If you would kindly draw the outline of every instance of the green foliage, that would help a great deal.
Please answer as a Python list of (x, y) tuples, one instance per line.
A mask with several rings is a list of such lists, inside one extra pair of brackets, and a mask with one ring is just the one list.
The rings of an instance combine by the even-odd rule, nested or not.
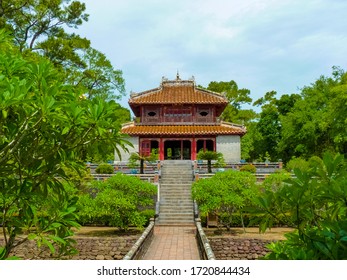
[(298, 169), (305, 170), (305, 171), (309, 170), (310, 166), (308, 162), (304, 159), (299, 157), (300, 158), (293, 157), (286, 165), (286, 170), (290, 171), (288, 172), (292, 172), (295, 170), (293, 169)]
[(208, 173), (212, 173), (212, 160), (216, 160), (218, 163), (223, 164), (224, 158), (223, 160), (223, 155), (222, 153), (218, 153), (214, 151), (210, 151), (206, 150), (207, 151), (201, 150), (200, 150), (197, 155), (197, 159), (200, 160), (207, 160), (208, 168)]
[(278, 191), (281, 187), (282, 188), (285, 182), (286, 181), (291, 178), (291, 174), (283, 170), (282, 171), (276, 172), (266, 177), (264, 181), (262, 182), (262, 186), (264, 190), (268, 190), (274, 192)]
[(193, 199), (195, 199), (199, 206), (200, 212), (205, 215), (208, 213), (215, 214), (222, 218), (223, 224), (229, 228), (233, 223), (233, 215), (238, 214), (243, 222), (244, 208), (250, 206), (253, 195), (254, 196), (259, 192), (256, 186), (256, 180), (255, 176), (247, 172), (241, 172), (233, 170), (228, 170), (228, 171), (216, 173), (211, 179), (201, 179), (193, 184), (192, 189)]
[(37, 53), (46, 57), (54, 64), (57, 69), (64, 73), (68, 83), (73, 85), (90, 98), (97, 97), (110, 100), (121, 97), (125, 92), (124, 81), (121, 70), (114, 69), (110, 62), (105, 55), (95, 49), (91, 48), (89, 40), (69, 31), (73, 28), (77, 28), (88, 20), (89, 15), (85, 13), (86, 7), (85, 3), (79, 1), (63, 0), (40, 1), (34, 0), (2, 0), (0, 12), (0, 26), (5, 28), (13, 35), (15, 43), (24, 54), (31, 57), (33, 52)]
[(281, 117), (282, 129), (282, 136), (281, 140), (278, 144), (278, 149), (284, 156), (284, 161), (293, 156), (300, 156), (307, 159), (314, 155), (320, 156), (326, 151), (338, 152), (342, 154), (347, 154), (346, 98), (347, 80), (347, 74), (339, 68), (334, 68), (333, 77), (326, 77), (322, 76), (309, 86), (303, 88), (300, 95), (301, 99), (297, 101), (290, 112), (286, 115)]
[(240, 171), (244, 172), (255, 173), (256, 173), (256, 168), (255, 166), (251, 164), (246, 164), (248, 165), (243, 165), (240, 169)]
[(144, 162), (146, 161), (153, 162), (157, 161), (159, 156), (157, 151), (155, 150), (154, 150), (148, 155), (147, 155), (139, 153), (133, 153), (130, 155), (129, 162), (129, 166), (133, 167), (133, 168), (137, 166), (137, 161), (140, 161), (140, 174), (143, 174), (144, 172)]
[(93, 193), (83, 194), (78, 201), (78, 206), (80, 221), (83, 224), (99, 224), (119, 227), (122, 229), (126, 229), (130, 226), (142, 227), (147, 223), (149, 218), (154, 216), (154, 200), (153, 198), (156, 193), (156, 186), (147, 182), (144, 182), (137, 178), (118, 173), (107, 180), (102, 182), (94, 182), (93, 187)]
[(95, 171), (96, 171), (97, 174), (112, 174), (114, 173), (114, 169), (112, 165), (104, 163), (103, 164), (99, 164)]
[[(54, 241), (62, 251), (65, 245), (71, 247), (67, 241), (72, 232), (69, 228), (77, 226), (75, 212), (75, 202), (70, 200), (62, 184), (62, 180), (69, 180), (71, 173), (66, 170), (82, 170), (85, 166), (80, 163), (80, 155), (90, 146), (96, 142), (117, 148), (122, 148), (127, 142), (122, 139), (118, 130), (114, 130), (111, 107), (109, 103), (97, 98), (90, 100), (82, 99), (79, 91), (65, 82), (64, 77), (50, 62), (38, 56), (31, 56), (25, 57), (11, 43), (10, 38), (5, 36), (2, 31), (0, 35), (0, 88), (2, 93), (0, 97), (0, 198), (1, 224), (5, 242), (5, 248), (3, 258), (7, 258), (14, 248), (29, 239), (33, 239), (52, 248)], [(21, 233), (21, 239), (17, 238)]]
[(288, 240), (271, 246), (272, 252), (268, 257), (274, 259), (346, 259), (347, 233), (347, 175), (346, 166), (343, 156), (339, 155), (334, 156), (330, 154), (326, 153), (320, 162), (315, 158), (313, 166), (309, 170), (301, 169), (293, 169), (296, 177), (288, 179), (282, 187), (276, 190), (267, 189), (263, 195), (257, 197), (255, 201), (259, 210), (258, 214), (262, 213), (262, 218), (260, 230), (263, 231), (277, 221), (280, 215), (286, 225), (297, 229), (297, 231), (288, 236)]

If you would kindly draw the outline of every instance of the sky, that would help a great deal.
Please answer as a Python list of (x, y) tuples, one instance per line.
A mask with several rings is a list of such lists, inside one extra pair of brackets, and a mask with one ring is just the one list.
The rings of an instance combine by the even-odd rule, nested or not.
[(158, 87), (163, 76), (169, 79), (175, 79), (178, 70), (181, 79), (188, 79), (194, 76), (197, 84), (207, 87), (210, 81), (227, 81), (234, 80), (240, 88), (250, 89), (253, 101), (263, 96), (266, 92), (276, 90), (279, 96), (283, 94), (299, 93), (302, 87), (310, 85), (322, 75), (331, 76), (333, 66), (339, 66), (347, 71), (347, 0), (166, 0), (79, 0), (86, 4), (89, 20), (82, 25), (75, 32), (91, 40), (92, 47), (104, 53), (111, 62), (114, 68), (122, 70), (126, 85), (127, 96), (123, 98), (122, 105), (126, 105), (130, 92), (140, 92)]

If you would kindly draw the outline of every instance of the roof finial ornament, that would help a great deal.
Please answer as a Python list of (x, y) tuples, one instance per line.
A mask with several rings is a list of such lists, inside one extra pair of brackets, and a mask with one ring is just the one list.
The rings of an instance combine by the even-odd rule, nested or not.
[(180, 80), (179, 71), (177, 69), (176, 80)]

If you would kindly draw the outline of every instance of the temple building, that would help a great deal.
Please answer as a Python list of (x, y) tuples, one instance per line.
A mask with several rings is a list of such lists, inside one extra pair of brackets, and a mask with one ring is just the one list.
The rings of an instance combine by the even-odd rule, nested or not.
[(195, 160), (200, 149), (221, 152), (226, 162), (239, 162), (241, 157), (240, 144), (241, 137), (246, 133), (246, 129), (242, 126), (224, 122), (219, 120), (220, 115), (228, 104), (227, 98), (222, 94), (213, 92), (197, 87), (193, 78), (188, 80), (181, 80), (178, 74), (175, 80), (169, 80), (163, 77), (160, 87), (131, 95), (129, 100), (129, 104), (136, 118), (135, 122), (127, 123), (123, 125), (121, 132), (129, 136), (129, 141), (133, 144), (133, 148), (129, 148), (129, 153), (123, 152), (121, 161), (127, 161), (132, 152), (137, 152), (143, 155), (149, 155), (154, 149), (159, 155), (159, 160)]

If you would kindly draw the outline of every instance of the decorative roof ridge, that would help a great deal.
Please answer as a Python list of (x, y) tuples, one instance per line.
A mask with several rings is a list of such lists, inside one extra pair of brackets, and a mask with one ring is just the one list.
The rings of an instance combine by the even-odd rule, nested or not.
[(130, 122), (132, 123), (127, 123), (127, 126), (133, 125), (138, 126), (221, 126), (221, 124), (219, 123), (196, 123), (198, 122), (192, 123), (183, 123), (175, 122), (157, 123), (156, 124), (150, 123), (140, 123)]
[(136, 93), (135, 92), (131, 92), (130, 95), (130, 99), (138, 97), (144, 94), (153, 93), (155, 93), (162, 90), (162, 88), (161, 87), (157, 87), (157, 88), (152, 89)]
[(220, 93), (208, 90), (204, 88), (198, 87), (196, 87), (196, 90), (200, 91), (216, 96), (226, 99), (227, 102), (226, 96), (226, 93), (224, 92)]
[(222, 121), (219, 123), (223, 126), (228, 126), (237, 127), (242, 129), (247, 130), (245, 126), (240, 124), (237, 124), (229, 122)]
[(194, 79), (183, 80), (179, 79), (174, 80), (170, 80), (163, 78), (160, 85), (161, 88), (167, 87), (182, 86), (190, 86), (194, 88), (196, 87)]
[(135, 122), (133, 121), (129, 121), (131, 122), (124, 123), (122, 124), (122, 128), (123, 128), (135, 125)]

